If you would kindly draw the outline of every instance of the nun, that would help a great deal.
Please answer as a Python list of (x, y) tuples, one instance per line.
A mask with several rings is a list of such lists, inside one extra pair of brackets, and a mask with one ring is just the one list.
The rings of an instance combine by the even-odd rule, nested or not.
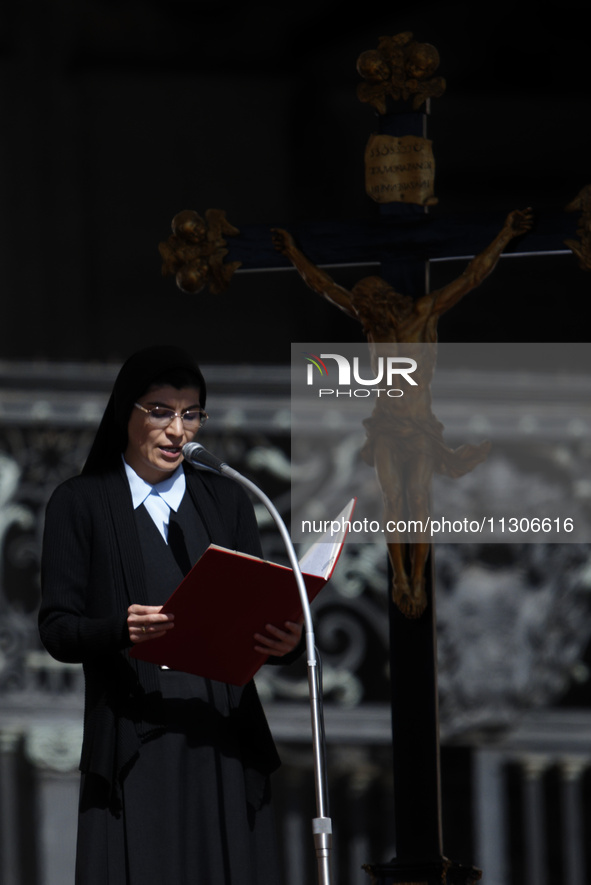
[[(159, 609), (210, 543), (258, 556), (262, 554), (253, 508), (243, 489), (227, 477), (197, 471), (183, 461), (182, 446), (193, 439), (206, 420), (206, 383), (194, 359), (175, 346), (155, 346), (136, 353), (122, 366), (82, 473), (58, 486), (47, 506), (43, 545), (40, 635), (47, 650), (61, 662), (82, 662), (85, 676), (85, 701), (76, 867), (76, 885), (260, 885), (279, 885), (280, 877), (268, 778), (280, 763), (253, 681), (239, 688), (130, 658), (129, 651), (137, 643), (153, 642), (175, 627), (173, 618)], [(253, 645), (276, 663), (289, 663), (300, 653), (301, 625), (287, 621), (253, 637)]]

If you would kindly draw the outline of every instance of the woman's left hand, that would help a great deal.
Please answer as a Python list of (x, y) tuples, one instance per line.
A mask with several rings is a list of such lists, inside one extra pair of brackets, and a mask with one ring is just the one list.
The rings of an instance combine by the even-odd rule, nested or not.
[(281, 657), (290, 653), (296, 648), (301, 639), (303, 618), (297, 622), (286, 621), (282, 629), (270, 624), (264, 625), (268, 635), (257, 633), (254, 636), (256, 642), (255, 646), (255, 650), (260, 653)]

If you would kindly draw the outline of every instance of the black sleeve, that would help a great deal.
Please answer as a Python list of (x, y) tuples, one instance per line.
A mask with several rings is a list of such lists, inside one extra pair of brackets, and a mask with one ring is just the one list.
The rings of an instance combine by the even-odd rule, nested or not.
[(109, 602), (112, 597), (109, 586), (104, 586), (104, 604), (96, 600), (98, 584), (109, 582), (109, 563), (92, 561), (96, 532), (88, 503), (67, 482), (56, 490), (47, 507), (43, 542), (41, 577), (42, 583), (42, 601), (39, 616), (40, 635), (43, 643), (52, 656), (64, 662), (83, 662), (99, 655), (118, 651), (130, 644), (125, 615), (112, 611)]

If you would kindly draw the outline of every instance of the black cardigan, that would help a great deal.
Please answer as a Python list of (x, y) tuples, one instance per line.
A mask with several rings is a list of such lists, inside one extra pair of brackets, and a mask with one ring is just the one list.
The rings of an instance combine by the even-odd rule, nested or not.
[[(81, 769), (104, 778), (113, 808), (118, 805), (118, 786), (139, 750), (143, 725), (132, 716), (133, 700), (158, 690), (158, 672), (154, 665), (130, 658), (126, 650), (131, 646), (127, 626), (127, 608), (131, 603), (147, 604), (144, 569), (128, 483), (122, 468), (105, 474), (76, 476), (57, 487), (47, 506), (43, 546), (42, 573), (42, 601), (39, 617), (41, 638), (48, 651), (60, 661), (84, 663), (86, 691)], [(230, 479), (213, 474), (197, 472), (186, 465), (187, 488), (213, 543), (258, 556), (262, 555), (254, 511), (244, 491)], [(240, 733), (250, 801), (257, 806), (265, 786), (260, 778), (278, 767), (279, 759), (253, 682), (245, 686), (235, 718)]]

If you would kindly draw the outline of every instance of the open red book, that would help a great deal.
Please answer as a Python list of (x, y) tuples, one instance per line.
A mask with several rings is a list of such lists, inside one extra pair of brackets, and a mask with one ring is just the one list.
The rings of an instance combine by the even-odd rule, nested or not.
[[(211, 544), (161, 609), (175, 614), (175, 627), (158, 639), (135, 645), (130, 652), (131, 657), (235, 685), (244, 685), (267, 660), (267, 656), (254, 650), (254, 633), (265, 633), (265, 625), (271, 623), (281, 627), (285, 621), (296, 621), (302, 616), (302, 606), (292, 569), (269, 561)], [(347, 529), (355, 504), (353, 498), (336, 519), (342, 527), (337, 534), (326, 533), (309, 549), (300, 562), (309, 600), (313, 600), (332, 575), (347, 533)]]

